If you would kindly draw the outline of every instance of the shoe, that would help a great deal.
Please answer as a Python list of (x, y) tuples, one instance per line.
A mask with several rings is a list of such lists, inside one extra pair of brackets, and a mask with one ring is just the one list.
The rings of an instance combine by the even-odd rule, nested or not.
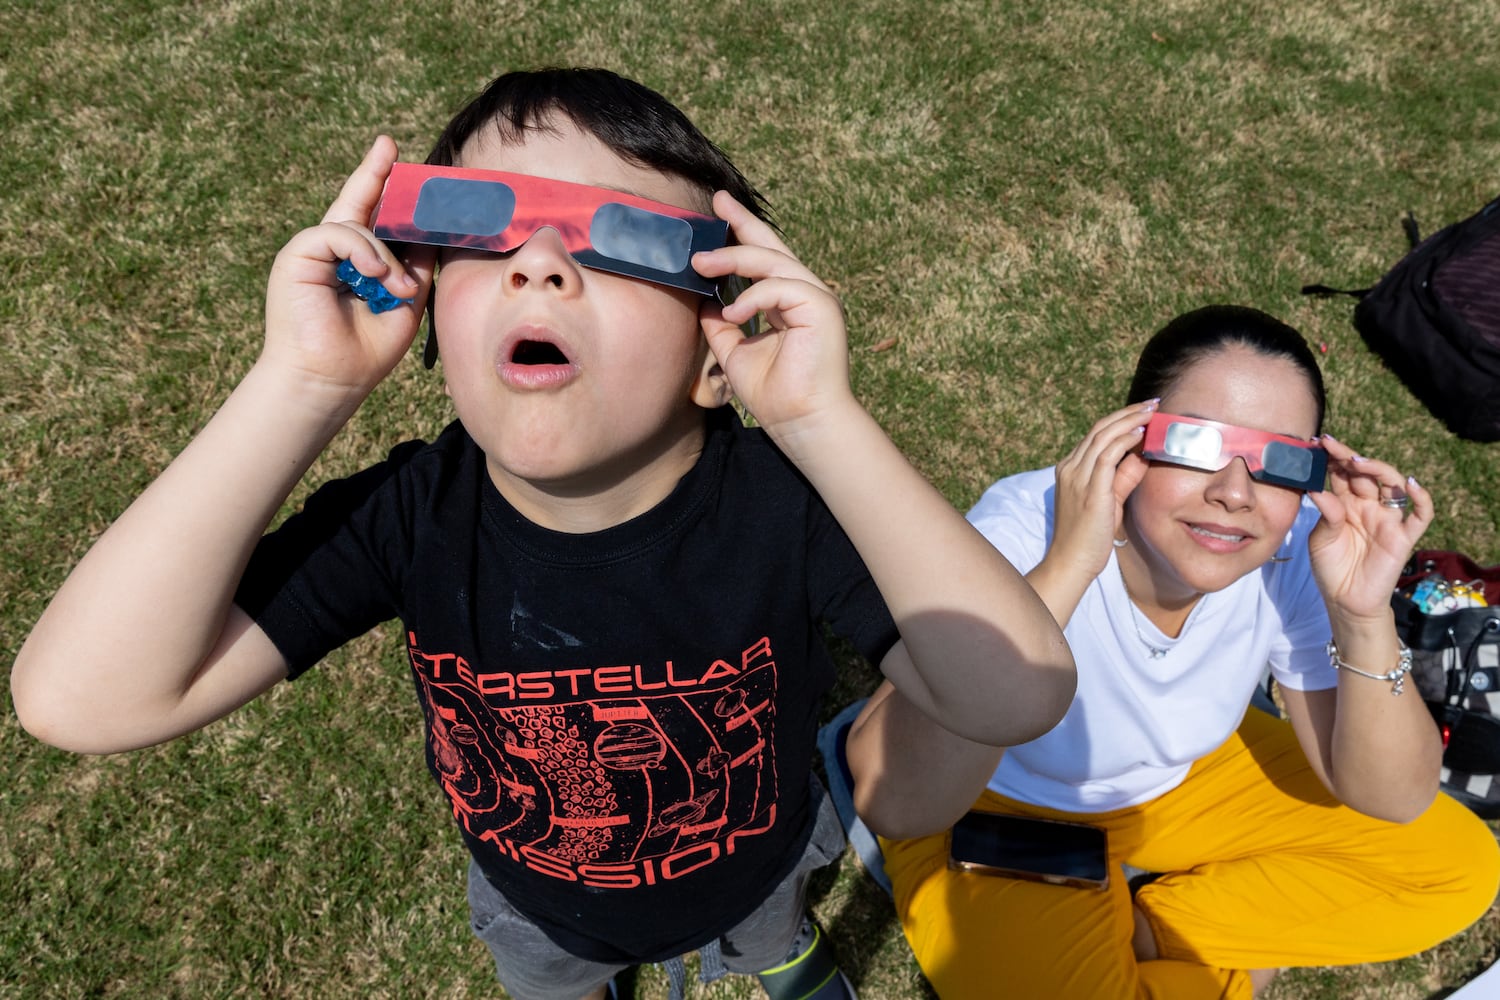
[(858, 1000), (852, 985), (839, 969), (832, 947), (818, 925), (805, 917), (789, 959), (779, 966), (760, 972), (758, 977), (770, 1000)]

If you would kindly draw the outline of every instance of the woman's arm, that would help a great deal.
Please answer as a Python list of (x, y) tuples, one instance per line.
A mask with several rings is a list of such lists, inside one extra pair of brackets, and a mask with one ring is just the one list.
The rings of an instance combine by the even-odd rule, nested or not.
[[(1387, 464), (1356, 455), (1349, 447), (1325, 435), (1323, 441), (1330, 458), (1330, 490), (1310, 495), (1323, 515), (1308, 540), (1313, 572), (1328, 609), (1338, 659), (1369, 674), (1384, 674), (1397, 667), (1401, 651), (1389, 600), (1403, 566), (1433, 516), (1433, 501), (1425, 489)], [(1336, 688), (1314, 692), (1283, 690), (1288, 716), (1313, 767), (1330, 791), (1346, 804), (1368, 815), (1398, 822), (1409, 822), (1427, 809), (1438, 792), (1442, 750), (1440, 735), (1414, 683), (1408, 678), (1403, 695), (1394, 695), (1395, 684), (1340, 668)], [(1382, 504), (1381, 499), (1408, 498), (1408, 508)]]

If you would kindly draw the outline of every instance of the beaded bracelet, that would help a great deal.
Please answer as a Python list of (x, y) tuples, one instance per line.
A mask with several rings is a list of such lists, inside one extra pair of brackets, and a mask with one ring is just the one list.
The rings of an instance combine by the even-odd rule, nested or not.
[(1375, 674), (1360, 669), (1346, 662), (1340, 658), (1338, 649), (1334, 641), (1330, 640), (1326, 646), (1331, 666), (1336, 669), (1343, 669), (1363, 677), (1393, 682), (1391, 693), (1395, 697), (1403, 694), (1405, 678), (1412, 668), (1412, 653), (1409, 647), (1398, 641), (1400, 648), (1397, 666), (1385, 674)]

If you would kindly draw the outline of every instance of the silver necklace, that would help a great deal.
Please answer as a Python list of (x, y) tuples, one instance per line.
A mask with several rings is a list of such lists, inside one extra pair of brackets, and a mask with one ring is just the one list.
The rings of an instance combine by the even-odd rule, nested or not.
[(1122, 589), (1126, 596), (1127, 606), (1137, 638), (1147, 650), (1151, 659), (1162, 659), (1169, 651), (1169, 647), (1161, 647), (1154, 644), (1148, 639), (1141, 627), (1136, 608), (1130, 594), (1123, 575), (1123, 570), (1117, 558), (1116, 563), (1122, 585)]
[(1161, 659), (1169, 652), (1169, 648), (1157, 646), (1150, 642), (1143, 632), (1139, 623), (1133, 603), (1129, 601), (1127, 596), (1127, 602), (1130, 608), (1130, 612), (1137, 638), (1147, 650), (1151, 659)]

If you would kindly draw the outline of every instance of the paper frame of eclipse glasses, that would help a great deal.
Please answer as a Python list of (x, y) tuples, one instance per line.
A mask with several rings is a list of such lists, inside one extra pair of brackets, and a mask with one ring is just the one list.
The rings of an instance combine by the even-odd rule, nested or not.
[(1212, 472), (1224, 469), (1235, 457), (1244, 460), (1251, 477), (1258, 481), (1313, 492), (1323, 491), (1326, 476), (1327, 454), (1324, 449), (1306, 440), (1203, 419), (1157, 412), (1147, 424), (1142, 449), (1142, 458)]
[(721, 219), (610, 189), (508, 172), (397, 162), (391, 169), (372, 229), (380, 239), (503, 253), (517, 249), (544, 226), (557, 230), (568, 253), (583, 267), (636, 278), (732, 302), (734, 285), (699, 275), (691, 266), (692, 253), (722, 248), (729, 241), (728, 223)]

